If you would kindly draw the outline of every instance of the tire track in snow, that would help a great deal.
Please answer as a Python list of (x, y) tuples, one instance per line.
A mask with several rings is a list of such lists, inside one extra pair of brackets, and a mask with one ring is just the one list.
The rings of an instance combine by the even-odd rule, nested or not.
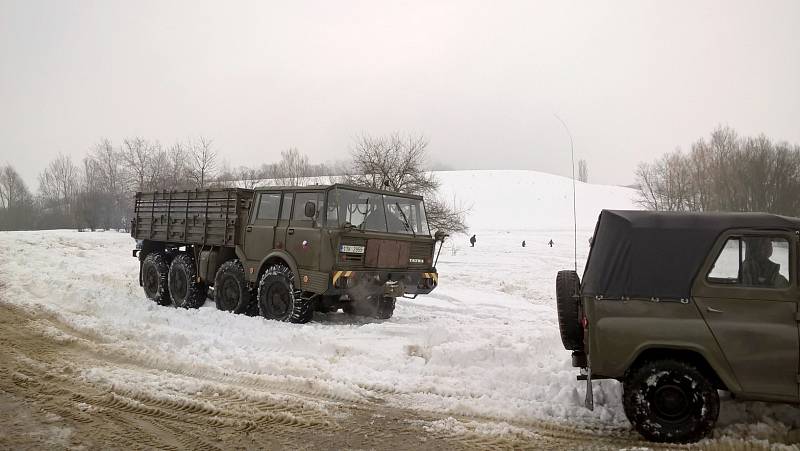
[[(76, 443), (114, 444), (121, 447), (173, 449), (233, 449), (267, 445), (296, 447), (305, 443), (312, 447), (334, 443), (368, 444), (370, 448), (427, 449), (559, 449), (605, 443), (614, 448), (621, 444), (639, 443), (613, 438), (602, 439), (580, 430), (543, 424), (528, 424), (528, 435), (492, 435), (469, 430), (445, 430), (424, 427), (451, 418), (438, 413), (385, 406), (386, 396), (393, 395), (391, 390), (363, 388), (373, 395), (370, 400), (340, 402), (330, 398), (315, 398), (313, 389), (294, 393), (284, 387), (271, 392), (280, 394), (284, 399), (251, 401), (247, 391), (270, 390), (273, 386), (246, 378), (234, 378), (234, 382), (203, 379), (194, 381), (219, 389), (212, 394), (207, 390), (193, 397), (170, 392), (168, 397), (163, 394), (88, 383), (81, 376), (86, 368), (120, 368), (119, 359), (102, 353), (104, 346), (92, 346), (92, 334), (82, 333), (55, 338), (42, 332), (45, 325), (67, 334), (76, 332), (50, 315), (28, 311), (0, 302), (0, 361), (14, 364), (0, 367), (0, 390), (31, 399), (44, 410), (65, 419), (80, 435)], [(124, 362), (122, 366), (145, 377), (151, 376), (152, 368), (138, 366), (133, 362)], [(199, 379), (194, 375), (158, 369), (170, 378)], [(485, 420), (460, 416), (456, 420), (467, 424)], [(325, 409), (306, 407), (311, 401), (324, 403)]]

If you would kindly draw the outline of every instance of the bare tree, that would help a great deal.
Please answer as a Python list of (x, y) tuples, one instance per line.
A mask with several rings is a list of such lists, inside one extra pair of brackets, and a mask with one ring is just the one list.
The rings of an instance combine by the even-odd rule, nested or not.
[(216, 163), (217, 155), (212, 145), (212, 140), (202, 136), (194, 141), (190, 142), (190, 148), (188, 162), (188, 168), (190, 176), (194, 183), (196, 188), (204, 188), (214, 180), (214, 175), (216, 171)]
[(23, 180), (12, 166), (0, 166), (0, 230), (17, 230), (28, 229), (33, 227), (35, 219), (34, 199)]
[(127, 171), (131, 179), (130, 182), (134, 191), (147, 191), (152, 171), (153, 153), (153, 149), (150, 143), (141, 137), (128, 138), (124, 140), (121, 155)]
[(85, 227), (93, 231), (98, 228), (103, 219), (107, 214), (106, 210), (109, 206), (108, 198), (111, 197), (101, 188), (102, 178), (102, 172), (100, 166), (97, 161), (89, 157), (84, 158), (80, 183), (76, 197), (75, 219), (79, 227)]
[(387, 188), (397, 192), (426, 194), (435, 192), (438, 188), (439, 184), (434, 175), (427, 170), (426, 154), (428, 142), (422, 135), (411, 135), (404, 137), (397, 133), (388, 136), (376, 137), (365, 135), (356, 138), (351, 154), (353, 166), (347, 179), (348, 183), (376, 188)]
[(437, 195), (439, 183), (434, 174), (427, 170), (426, 154), (428, 142), (423, 136), (411, 135), (404, 137), (397, 133), (388, 136), (376, 137), (365, 135), (356, 138), (351, 154), (353, 166), (343, 178), (346, 183), (362, 186), (385, 189), (398, 192), (422, 195), (426, 197), (426, 208), (430, 225), (433, 230), (439, 230), (450, 233), (467, 231), (466, 216), (469, 209), (442, 201)]
[(13, 209), (29, 201), (31, 197), (27, 187), (21, 177), (11, 165), (6, 166), (0, 166), (0, 208)]
[(77, 193), (79, 172), (69, 156), (59, 154), (39, 176), (40, 194), (46, 203), (56, 208), (63, 218), (68, 221), (72, 216), (72, 211), (76, 193)]
[(582, 159), (581, 158), (578, 162), (578, 180), (585, 183), (588, 183), (588, 168), (586, 160)]
[(311, 175), (309, 160), (307, 156), (301, 153), (295, 148), (291, 148), (281, 152), (281, 159), (272, 169), (271, 177), (276, 184), (287, 186), (303, 186), (307, 184)]
[(91, 150), (90, 157), (94, 162), (97, 173), (96, 181), (103, 196), (103, 205), (96, 206), (102, 213), (102, 226), (107, 229), (118, 228), (126, 215), (130, 202), (130, 195), (127, 182), (129, 178), (121, 158), (121, 152), (114, 149), (111, 140), (103, 139)]
[(7, 167), (3, 166), (0, 166), (0, 208), (4, 209), (8, 208), (9, 202), (10, 204), (9, 197), (10, 197), (8, 183), (6, 179), (6, 173)]

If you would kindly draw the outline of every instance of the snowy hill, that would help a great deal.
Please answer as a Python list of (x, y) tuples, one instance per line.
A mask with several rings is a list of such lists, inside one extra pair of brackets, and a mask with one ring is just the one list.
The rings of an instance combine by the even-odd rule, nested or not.
[[(435, 173), (442, 183), (441, 194), (448, 200), (455, 200), (473, 208), (467, 221), (474, 234), (486, 230), (540, 230), (573, 229), (572, 179), (535, 171), (511, 170), (471, 170), (467, 171), (443, 171)], [(636, 191), (629, 188), (576, 182), (576, 199), (578, 228), (592, 231), (601, 209), (639, 209), (635, 202)]]

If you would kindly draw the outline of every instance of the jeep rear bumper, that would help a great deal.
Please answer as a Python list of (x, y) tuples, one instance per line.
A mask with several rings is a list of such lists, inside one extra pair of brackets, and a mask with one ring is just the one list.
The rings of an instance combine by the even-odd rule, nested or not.
[(364, 271), (352, 270), (338, 270), (333, 272), (331, 287), (325, 294), (345, 294), (359, 297), (376, 295), (398, 297), (408, 294), (414, 295), (430, 293), (438, 284), (438, 273), (433, 269), (424, 271), (380, 271), (368, 270)]

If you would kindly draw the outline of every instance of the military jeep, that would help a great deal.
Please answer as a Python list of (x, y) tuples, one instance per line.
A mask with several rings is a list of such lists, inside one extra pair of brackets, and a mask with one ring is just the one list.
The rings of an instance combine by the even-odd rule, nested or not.
[(719, 390), (729, 391), (736, 399), (800, 403), (800, 381), (798, 331), (800, 292), (798, 285), (800, 219), (759, 213), (702, 214), (604, 210), (599, 216), (582, 282), (575, 271), (559, 271), (556, 281), (559, 324), (563, 346), (572, 352), (573, 365), (582, 369), (578, 378), (587, 380), (587, 407), (592, 407), (591, 379), (616, 379), (622, 383), (624, 412), (635, 429), (649, 441), (689, 443), (710, 435), (719, 414)]
[(444, 233), (431, 237), (422, 197), (359, 187), (337, 184), (323, 186), (293, 187), (271, 187), (260, 189), (218, 189), (137, 193), (131, 234), (138, 244), (132, 254), (140, 260), (139, 280), (147, 297), (159, 304), (187, 308), (198, 308), (211, 293), (218, 309), (236, 313), (259, 314), (269, 319), (300, 323), (310, 321), (314, 311), (332, 312), (340, 308), (349, 313), (387, 320), (393, 315), (397, 298), (429, 293), (439, 284), (434, 259), (435, 242), (444, 240)]

